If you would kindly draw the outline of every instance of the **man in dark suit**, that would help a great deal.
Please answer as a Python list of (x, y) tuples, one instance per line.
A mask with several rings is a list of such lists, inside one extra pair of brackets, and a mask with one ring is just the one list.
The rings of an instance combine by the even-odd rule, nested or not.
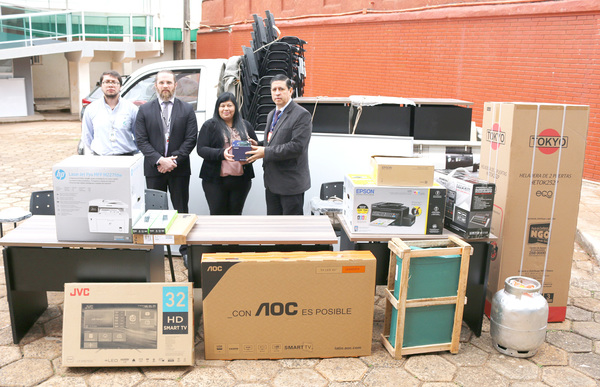
[[(139, 109), (136, 121), (136, 139), (139, 150), (144, 154), (144, 172), (147, 188), (170, 192), (172, 205), (179, 213), (188, 213), (189, 185), (191, 171), (189, 155), (195, 146), (197, 135), (197, 122), (193, 106), (174, 97), (176, 85), (175, 76), (171, 71), (164, 70), (157, 73), (155, 85), (159, 98), (142, 105)], [(185, 253), (185, 245), (179, 252)]]
[(304, 193), (311, 187), (308, 159), (308, 148), (312, 131), (311, 114), (292, 100), (293, 89), (291, 80), (286, 75), (277, 75), (271, 79), (271, 92), (272, 98), (276, 105), (276, 109), (270, 112), (268, 116), (264, 141), (253, 147), (252, 151), (246, 153), (252, 155), (248, 159), (249, 163), (263, 157), (264, 181), (266, 192), (267, 215), (303, 215), (304, 199)]

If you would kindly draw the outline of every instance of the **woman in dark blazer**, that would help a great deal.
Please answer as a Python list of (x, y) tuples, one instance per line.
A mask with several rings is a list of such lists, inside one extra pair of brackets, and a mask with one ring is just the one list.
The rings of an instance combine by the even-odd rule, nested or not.
[(217, 100), (213, 117), (203, 124), (198, 135), (197, 152), (203, 159), (200, 175), (204, 192), (207, 200), (211, 215), (241, 215), (244, 204), (251, 187), (251, 179), (255, 177), (252, 164), (246, 162), (234, 161), (231, 149), (234, 140), (251, 141), (256, 145), (257, 137), (251, 124), (242, 119), (235, 97), (232, 93), (227, 92), (220, 95)]

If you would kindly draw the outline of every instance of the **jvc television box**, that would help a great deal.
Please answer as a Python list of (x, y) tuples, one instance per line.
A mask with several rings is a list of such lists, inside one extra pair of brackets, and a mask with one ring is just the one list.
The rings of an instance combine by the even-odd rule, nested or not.
[(175, 366), (194, 365), (193, 289), (191, 283), (66, 283), (65, 288), (62, 361), (63, 366), (74, 367)]
[(411, 187), (377, 186), (369, 175), (346, 175), (344, 183), (343, 214), (348, 224), (355, 233), (391, 234), (396, 235), (419, 234), (440, 235), (443, 231), (446, 188), (439, 185), (428, 187)]
[(143, 171), (143, 158), (142, 154), (131, 156), (72, 156), (52, 166), (57, 237), (58, 241), (87, 241), (132, 243), (131, 226), (145, 213), (145, 202), (144, 198), (145, 182)]
[(447, 188), (445, 219), (445, 227), (459, 235), (465, 238), (483, 238), (488, 237), (490, 232), (494, 201), (495, 189), (495, 184), (478, 178), (473, 172), (469, 172), (463, 169), (455, 170), (436, 170), (434, 178), (435, 182)]
[(486, 312), (489, 313), (491, 299), (494, 293), (504, 286), (504, 281), (508, 276), (522, 275), (534, 278), (543, 284), (543, 293), (549, 304), (549, 321), (561, 321), (565, 319), (581, 187), (589, 112), (589, 106), (521, 103), (485, 103), (484, 111), (480, 177), (496, 184), (496, 193), (491, 232), (498, 236), (498, 255), (491, 261), (487, 293)]
[(221, 253), (202, 255), (203, 314), (205, 354), (206, 360), (223, 359), (254, 359), (315, 358), (357, 356), (366, 356), (371, 353), (376, 263), (374, 256), (367, 251), (320, 252)]

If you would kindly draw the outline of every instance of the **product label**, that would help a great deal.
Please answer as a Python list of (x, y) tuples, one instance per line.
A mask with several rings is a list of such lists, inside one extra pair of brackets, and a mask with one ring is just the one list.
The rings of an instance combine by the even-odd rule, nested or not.
[(537, 243), (548, 244), (549, 232), (550, 227), (550, 223), (545, 223), (543, 224), (531, 224), (529, 227), (529, 234), (528, 243), (530, 244)]
[(188, 310), (189, 300), (187, 287), (171, 286), (163, 288), (163, 334), (188, 334)]
[(529, 147), (538, 149), (544, 154), (551, 154), (555, 152), (560, 148), (568, 148), (568, 136), (562, 136), (554, 129), (549, 128), (544, 130), (537, 135), (530, 136)]

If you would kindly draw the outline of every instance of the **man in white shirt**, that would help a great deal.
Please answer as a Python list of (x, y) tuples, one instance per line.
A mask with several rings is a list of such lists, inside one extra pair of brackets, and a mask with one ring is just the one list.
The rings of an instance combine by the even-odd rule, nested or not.
[(91, 150), (94, 155), (132, 155), (138, 152), (135, 137), (135, 124), (138, 108), (131, 102), (120, 97), (120, 90), (122, 83), (122, 78), (118, 72), (112, 70), (103, 73), (100, 78), (101, 88), (105, 96), (93, 102), (86, 108), (82, 121), (83, 143)]

